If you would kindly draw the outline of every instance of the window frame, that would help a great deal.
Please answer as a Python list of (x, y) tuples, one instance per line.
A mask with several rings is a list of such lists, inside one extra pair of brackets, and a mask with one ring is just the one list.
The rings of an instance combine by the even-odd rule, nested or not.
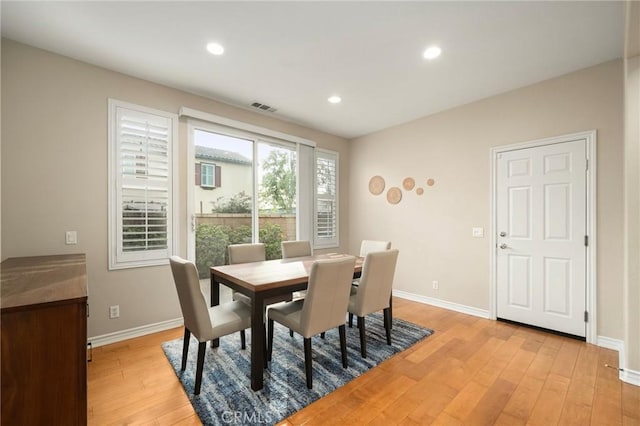
[[(216, 182), (216, 168), (217, 164), (208, 162), (200, 162), (200, 186), (204, 188), (218, 188), (218, 182)], [(203, 179), (204, 175), (203, 171), (204, 167), (205, 167), (211, 170), (211, 178), (212, 184), (207, 184), (203, 183)]]
[[(115, 270), (168, 264), (168, 258), (177, 251), (178, 233), (176, 205), (178, 207), (178, 168), (177, 164), (178, 130), (178, 114), (172, 113), (109, 98), (108, 103), (108, 211), (109, 221), (108, 244), (108, 262), (109, 270)], [(118, 113), (120, 109), (128, 110), (138, 115), (146, 115), (159, 117), (167, 120), (168, 133), (167, 150), (167, 166), (168, 170), (166, 180), (167, 202), (167, 247), (155, 250), (145, 250), (125, 252), (123, 248), (122, 227), (122, 205), (123, 179), (120, 160), (121, 146), (119, 135), (119, 124)]]
[[(316, 147), (314, 151), (314, 166), (315, 176), (313, 188), (314, 197), (313, 216), (313, 242), (314, 248), (320, 249), (335, 248), (339, 247), (340, 236), (339, 233), (339, 218), (340, 214), (339, 201), (339, 152)], [(335, 160), (335, 194), (332, 199), (335, 203), (335, 234), (332, 238), (321, 237), (318, 232), (318, 203), (321, 198), (318, 193), (318, 178), (317, 169), (318, 159), (323, 157)]]

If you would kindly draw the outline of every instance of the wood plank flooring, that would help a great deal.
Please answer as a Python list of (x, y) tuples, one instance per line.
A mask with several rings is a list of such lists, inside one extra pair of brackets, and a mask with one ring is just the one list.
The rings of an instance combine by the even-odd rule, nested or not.
[[(435, 334), (281, 422), (282, 425), (365, 424), (376, 425), (417, 424), (456, 425), (640, 425), (640, 388), (621, 382), (617, 371), (603, 364), (618, 366), (618, 356), (616, 352), (566, 338), (504, 323), (492, 321), (395, 298), (394, 316), (435, 329)], [(180, 328), (93, 349), (93, 361), (89, 363), (88, 412), (90, 425), (126, 424), (177, 425), (201, 424), (160, 346), (162, 342), (183, 336)]]

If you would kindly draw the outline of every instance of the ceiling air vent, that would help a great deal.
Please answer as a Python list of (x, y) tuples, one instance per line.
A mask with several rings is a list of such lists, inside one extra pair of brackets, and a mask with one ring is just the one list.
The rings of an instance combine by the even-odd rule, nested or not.
[(264, 111), (272, 112), (274, 112), (278, 109), (272, 107), (268, 105), (257, 102), (253, 102), (250, 106)]

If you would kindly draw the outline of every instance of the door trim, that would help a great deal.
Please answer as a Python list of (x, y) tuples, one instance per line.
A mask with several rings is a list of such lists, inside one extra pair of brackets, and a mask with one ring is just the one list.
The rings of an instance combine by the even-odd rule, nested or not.
[(586, 179), (587, 202), (586, 209), (586, 231), (589, 238), (589, 244), (586, 251), (586, 296), (585, 304), (589, 317), (586, 328), (586, 342), (595, 344), (597, 340), (597, 286), (596, 263), (597, 246), (596, 219), (596, 140), (597, 134), (596, 130), (587, 131), (495, 147), (490, 149), (490, 171), (491, 175), (490, 202), (490, 307), (489, 314), (491, 319), (497, 319), (497, 240), (496, 236), (497, 222), (497, 156), (505, 152), (584, 139), (586, 140), (586, 152), (588, 163), (588, 167)]

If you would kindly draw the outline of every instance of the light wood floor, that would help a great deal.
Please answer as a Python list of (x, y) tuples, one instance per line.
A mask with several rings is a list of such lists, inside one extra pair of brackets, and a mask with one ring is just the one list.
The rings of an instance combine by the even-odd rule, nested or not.
[[(394, 316), (435, 329), (435, 334), (281, 422), (286, 425), (353, 424), (525, 425), (640, 425), (640, 388), (620, 382), (617, 371), (603, 364), (618, 366), (618, 353), (573, 340), (512, 325), (478, 318), (400, 299), (394, 299)], [(122, 424), (187, 425), (200, 423), (182, 387), (160, 348), (161, 342), (183, 336), (181, 328), (93, 349), (93, 360), (89, 365), (89, 424)]]

